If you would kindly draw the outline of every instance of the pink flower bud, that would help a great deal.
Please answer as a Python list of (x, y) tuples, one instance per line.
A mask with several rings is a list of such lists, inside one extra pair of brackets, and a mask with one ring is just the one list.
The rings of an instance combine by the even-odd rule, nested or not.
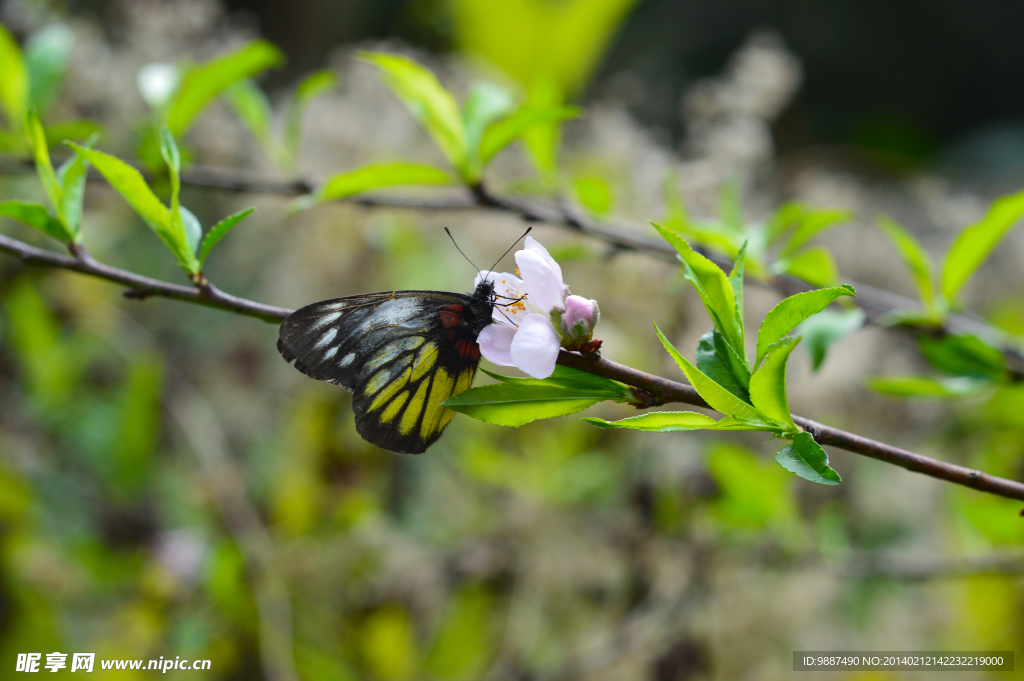
[(569, 295), (565, 301), (566, 311), (563, 317), (563, 321), (569, 329), (579, 322), (584, 321), (588, 326), (592, 328), (594, 324), (594, 313), (595, 305), (594, 301), (586, 299), (576, 295)]
[(558, 311), (558, 327), (563, 339), (564, 343), (569, 345), (586, 343), (591, 339), (594, 327), (599, 319), (599, 311), (596, 301), (587, 299), (580, 296), (570, 295), (565, 300), (565, 312)]

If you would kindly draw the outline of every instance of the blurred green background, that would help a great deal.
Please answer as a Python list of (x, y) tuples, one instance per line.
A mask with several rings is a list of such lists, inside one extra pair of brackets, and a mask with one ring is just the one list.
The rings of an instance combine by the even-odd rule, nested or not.
[[(0, 260), (0, 678), (12, 678), (17, 652), (96, 652), (98, 657), (212, 659), (210, 672), (169, 672), (166, 678), (377, 681), (487, 679), (790, 679), (793, 650), (1018, 650), (1024, 631), (1024, 527), (1018, 503), (963, 490), (840, 451), (829, 452), (844, 484), (825, 489), (783, 472), (759, 435), (647, 434), (593, 429), (572, 416), (507, 430), (459, 416), (428, 454), (412, 458), (379, 450), (356, 436), (347, 392), (306, 378), (279, 359), (274, 325), (168, 300), (126, 301), (115, 286), (65, 272), (32, 270), (6, 257)], [(853, 210), (859, 218), (821, 237), (845, 276), (904, 293), (912, 284), (872, 220), (880, 210), (898, 217), (936, 254), (1000, 192), (1019, 188), (1024, 149), (1018, 37), (1024, 16), (1019, 3), (697, 3), (678, 0), (420, 0), (376, 2), (4, 1), (0, 19), (25, 46), (49, 26), (63, 25), (72, 37), (66, 74), (57, 80), (47, 121), (92, 119), (104, 127), (101, 149), (135, 157), (150, 115), (135, 83), (140, 67), (156, 62), (202, 61), (261, 35), (281, 46), (289, 63), (262, 77), (279, 125), (296, 79), (322, 67), (336, 71), (340, 84), (308, 106), (297, 171), (316, 179), (367, 163), (400, 159), (441, 163), (440, 153), (369, 67), (353, 59), (356, 48), (399, 51), (427, 63), (460, 97), (477, 78), (499, 80), (528, 100), (579, 102), (585, 116), (566, 126), (558, 155), (541, 139), (505, 152), (487, 173), (491, 184), (512, 193), (556, 184), (595, 214), (629, 217), (637, 224), (664, 216), (663, 181), (672, 177), (694, 215), (715, 216), (723, 184), (742, 188), (745, 221), (760, 222), (785, 198)], [(395, 288), (469, 290), (473, 275), (441, 230), (448, 225), (474, 261), (497, 257), (522, 231), (522, 222), (500, 212), (377, 210), (336, 203), (288, 217), (282, 197), (185, 187), (182, 199), (206, 225), (249, 204), (260, 209), (220, 245), (205, 271), (225, 291), (292, 309), (323, 298)], [(790, 363), (793, 412), (927, 454), (1016, 479), (1024, 475), (1024, 389), (1010, 386), (980, 400), (952, 403), (892, 402), (863, 388), (865, 375), (914, 371), (923, 365), (912, 338), (869, 327), (841, 341), (818, 374), (804, 355)], [(654, 321), (689, 355), (709, 323), (697, 297), (672, 265), (541, 224), (533, 233), (561, 263), (574, 292), (600, 301), (605, 353), (615, 361), (681, 379), (651, 330)], [(83, 229), (90, 252), (105, 262), (170, 281), (185, 281), (160, 244), (109, 186), (89, 183)], [(275, 167), (223, 100), (199, 116), (184, 141), (194, 162), (276, 176)], [(1011, 334), (1024, 335), (1024, 241), (1013, 234), (966, 291), (973, 309)], [(0, 197), (42, 199), (34, 176), (8, 171), (0, 176)], [(748, 288), (748, 319), (755, 325), (780, 297), (769, 288)], [(827, 675), (863, 681), (919, 677), (893, 672)], [(3, 232), (44, 246), (43, 238), (4, 218)], [(611, 419), (631, 415), (626, 407), (607, 403), (586, 413)], [(986, 674), (957, 672), (947, 678), (982, 679)]]

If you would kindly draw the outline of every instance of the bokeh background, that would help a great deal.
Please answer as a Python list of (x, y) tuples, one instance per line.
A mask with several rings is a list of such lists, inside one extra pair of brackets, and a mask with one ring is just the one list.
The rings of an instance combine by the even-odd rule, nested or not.
[[(356, 436), (347, 392), (303, 377), (278, 357), (274, 325), (168, 300), (126, 301), (115, 286), (64, 272), (32, 270), (6, 257), (0, 265), (0, 678), (12, 677), (17, 652), (96, 652), (99, 658), (211, 658), (212, 671), (168, 673), (168, 678), (403, 681), (408, 679), (651, 680), (790, 678), (793, 650), (1024, 650), (1024, 527), (1019, 504), (961, 489), (840, 451), (829, 452), (843, 485), (819, 487), (784, 472), (758, 434), (650, 434), (597, 430), (573, 417), (506, 429), (459, 416), (426, 456), (399, 456), (377, 449)], [(1024, 184), (1024, 5), (1006, 0), (927, 2), (694, 2), (690, 0), (478, 0), (296, 1), (137, 0), (62, 2), (4, 0), (0, 19), (20, 41), (58, 23), (73, 33), (73, 52), (49, 115), (55, 120), (89, 118), (103, 125), (102, 149), (132, 159), (150, 115), (135, 85), (145, 64), (204, 60), (260, 36), (279, 44), (289, 63), (259, 80), (279, 110), (298, 78), (322, 67), (336, 71), (340, 82), (306, 111), (298, 172), (315, 180), (366, 163), (400, 159), (443, 164), (441, 154), (355, 50), (399, 51), (429, 65), (456, 94), (483, 77), (528, 93), (541, 69), (585, 115), (566, 125), (555, 180), (599, 217), (615, 215), (641, 225), (666, 213), (663, 184), (669, 177), (695, 216), (715, 217), (723, 184), (740, 187), (745, 221), (762, 222), (784, 199), (853, 210), (855, 219), (820, 236), (848, 278), (909, 295), (912, 281), (873, 221), (880, 212), (898, 218), (936, 256), (998, 196)], [(416, 211), (331, 204), (289, 217), (282, 197), (188, 187), (182, 199), (206, 224), (250, 204), (260, 209), (217, 248), (205, 271), (221, 289), (286, 308), (341, 295), (395, 288), (469, 290), (474, 275), (440, 229), (447, 225), (476, 262), (496, 258), (524, 229), (514, 216), (484, 211)], [(921, 371), (925, 365), (906, 334), (867, 326), (836, 345), (818, 373), (796, 354), (789, 370), (793, 412), (927, 454), (1017, 479), (1024, 475), (1024, 391), (1010, 387), (979, 399), (952, 403), (891, 401), (864, 388), (865, 376)], [(605, 354), (618, 362), (681, 379), (651, 330), (655, 321), (688, 356), (709, 324), (699, 300), (672, 265), (540, 224), (533, 233), (559, 259), (574, 292), (600, 300)], [(152, 276), (183, 281), (161, 245), (106, 183), (94, 182), (86, 192), (85, 239), (96, 258)], [(969, 285), (966, 298), (974, 312), (1010, 333), (1024, 335), (1024, 237), (1012, 233)], [(194, 162), (275, 176), (278, 172), (228, 106), (216, 101), (184, 138)], [(538, 173), (518, 145), (503, 153), (487, 174), (493, 188), (530, 192)], [(12, 171), (0, 175), (0, 197), (42, 198), (35, 177)], [(748, 323), (755, 325), (780, 298), (772, 289), (748, 287)], [(3, 232), (44, 245), (42, 238), (4, 218)], [(913, 676), (894, 672), (826, 676), (879, 681)], [(611, 404), (587, 412), (605, 418), (628, 417), (627, 407)], [(986, 679), (982, 673), (946, 673), (947, 678)]]

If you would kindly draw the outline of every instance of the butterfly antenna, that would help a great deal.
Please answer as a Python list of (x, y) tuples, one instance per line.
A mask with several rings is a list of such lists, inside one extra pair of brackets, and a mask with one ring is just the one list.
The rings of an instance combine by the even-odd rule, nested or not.
[(488, 274), (494, 270), (494, 269), (500, 261), (502, 259), (523, 239), (533, 230), (531, 225), (506, 251), (503, 255), (498, 258), (488, 271)]
[(470, 260), (457, 244), (453, 236), (449, 230), (448, 227), (444, 227), (444, 230), (448, 235), (452, 241), (453, 245), (455, 246), (458, 251), (474, 268), (477, 273), (481, 270)]

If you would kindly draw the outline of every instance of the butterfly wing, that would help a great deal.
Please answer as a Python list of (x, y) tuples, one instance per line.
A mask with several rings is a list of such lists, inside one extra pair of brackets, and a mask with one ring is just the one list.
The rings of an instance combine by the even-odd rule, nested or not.
[(294, 361), (297, 369), (312, 377), (342, 386), (354, 392), (353, 403), (357, 430), (364, 439), (383, 448), (402, 453), (421, 453), (438, 438), (454, 413), (440, 405), (445, 399), (470, 387), (480, 358), (476, 337), (480, 326), (467, 323), (481, 302), (464, 294), (427, 291), (399, 291), (345, 297), (316, 303), (295, 311), (281, 325), (278, 348), (287, 361)]

